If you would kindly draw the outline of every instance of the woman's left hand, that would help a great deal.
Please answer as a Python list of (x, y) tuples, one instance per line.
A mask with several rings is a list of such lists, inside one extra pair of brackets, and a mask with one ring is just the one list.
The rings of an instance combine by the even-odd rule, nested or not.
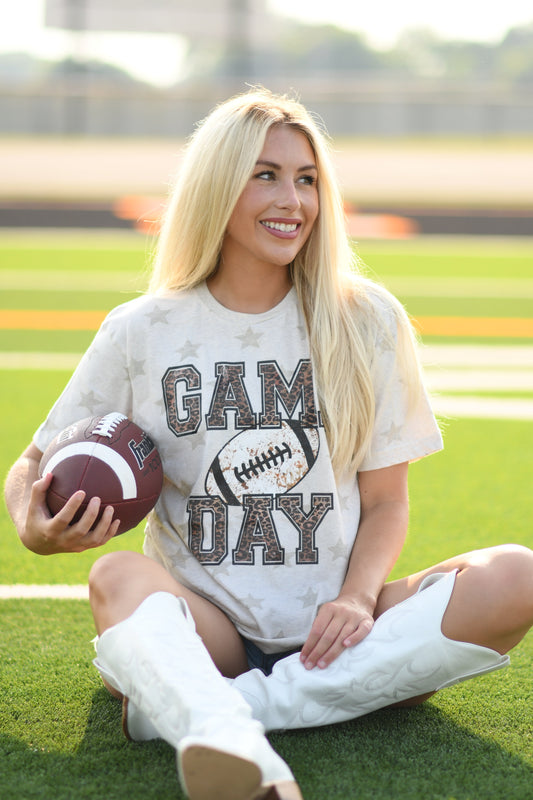
[(322, 605), (315, 619), (308, 637), (302, 649), (300, 658), (306, 669), (311, 669), (317, 666), (322, 669), (332, 663), (346, 648), (354, 645), (361, 641), (371, 630), (374, 622), (372, 614), (368, 607), (356, 598), (341, 597)]

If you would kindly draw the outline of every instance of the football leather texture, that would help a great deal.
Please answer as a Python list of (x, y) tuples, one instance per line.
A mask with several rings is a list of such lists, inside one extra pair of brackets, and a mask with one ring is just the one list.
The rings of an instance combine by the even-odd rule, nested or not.
[(45, 450), (41, 459), (39, 473), (41, 477), (51, 472), (54, 476), (46, 497), (49, 511), (55, 516), (75, 491), (84, 490), (87, 495), (72, 522), (77, 521), (82, 515), (92, 497), (100, 497), (101, 505), (99, 515), (93, 526), (97, 524), (106, 506), (112, 505), (115, 511), (114, 518), (121, 521), (116, 536), (137, 526), (155, 505), (160, 495), (163, 483), (163, 470), (160, 456), (154, 443), (148, 434), (132, 421), (118, 411), (101, 416), (88, 417), (71, 424), (58, 434)]

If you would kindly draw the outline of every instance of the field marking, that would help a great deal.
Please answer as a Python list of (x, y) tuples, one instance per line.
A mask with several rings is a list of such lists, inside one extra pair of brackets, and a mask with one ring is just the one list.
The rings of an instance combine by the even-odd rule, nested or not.
[(520, 367), (533, 368), (533, 346), (525, 345), (504, 345), (426, 344), (422, 344), (419, 350), (420, 359), (425, 368), (458, 367), (468, 368), (473, 367), (513, 368)]
[[(477, 345), (424, 345), (420, 349), (420, 356), (433, 408), (436, 414), (449, 417), (464, 417), (533, 420), (533, 399), (511, 397), (449, 396), (440, 392), (453, 391), (465, 392), (488, 391), (508, 392), (511, 396), (513, 391), (531, 391), (533, 387), (533, 346)], [(0, 352), (0, 370), (64, 370), (72, 373), (82, 356), (82, 353)]]
[[(435, 316), (421, 316), (413, 319), (413, 324), (422, 335), (431, 335), (455, 337), (460, 336), (472, 336), (516, 338), (533, 338), (533, 318)], [(92, 310), (31, 310), (1, 309), (0, 314), (0, 329), (9, 330), (97, 330), (109, 312)]]
[(533, 338), (533, 318), (476, 317), (435, 316), (429, 317), (413, 317), (413, 326), (423, 335), (446, 336), (454, 337), (465, 336), (478, 336), (500, 338)]
[(533, 391), (533, 364), (530, 369), (511, 369), (507, 370), (499, 369), (451, 369), (447, 368), (425, 369), (426, 382), (431, 392), (456, 391), (459, 387), (461, 391), (489, 391), (526, 392)]
[(495, 278), (472, 278), (426, 277), (420, 278), (419, 277), (385, 278), (381, 280), (393, 294), (408, 297), (466, 298), (470, 299), (485, 298), (499, 298), (512, 299), (533, 298), (533, 280), (518, 278), (501, 279)]
[(97, 330), (105, 318), (107, 312), (103, 311), (75, 310), (0, 310), (0, 329), (11, 330)]
[[(84, 291), (103, 292), (107, 291), (140, 292), (144, 291), (148, 282), (148, 275), (136, 272), (94, 270), (79, 272), (72, 272), (64, 270), (23, 270), (8, 269), (0, 271), (0, 289), (11, 291), (46, 291), (63, 292)], [(385, 276), (382, 282), (395, 294), (405, 297), (474, 298), (501, 298), (512, 299), (533, 298), (533, 280), (525, 278), (471, 278), (449, 277), (415, 277), (389, 278)]]
[(520, 420), (524, 421), (533, 420), (533, 400), (514, 398), (507, 398), (444, 396), (431, 396), (431, 404), (435, 415), (450, 418), (464, 418)]
[[(483, 367), (488, 370), (497, 369), (513, 370), (518, 368), (533, 369), (533, 345), (502, 345), (422, 344), (419, 349), (419, 355), (426, 374), (448, 368), (468, 370), (472, 368), (478, 369)], [(8, 351), (0, 352), (0, 369), (34, 369), (39, 370), (74, 369), (84, 354), (80, 352)], [(458, 371), (458, 381), (461, 376)]]
[(73, 371), (76, 367), (82, 357), (82, 353), (61, 353), (39, 352), (0, 352), (0, 369), (5, 370), (38, 370), (47, 371), (60, 370)]
[(55, 585), (45, 584), (14, 584), (12, 585), (0, 585), (0, 599), (70, 599), (87, 600), (89, 597), (88, 585), (73, 585), (59, 584)]
[[(20, 270), (8, 269), (0, 271), (0, 289), (8, 291), (46, 291), (61, 292), (90, 291), (96, 292), (117, 291), (131, 292), (144, 290), (148, 279), (142, 274), (129, 272), (98, 270), (78, 272), (72, 272), (64, 270)], [(521, 296), (521, 292), (516, 294), (517, 298)]]

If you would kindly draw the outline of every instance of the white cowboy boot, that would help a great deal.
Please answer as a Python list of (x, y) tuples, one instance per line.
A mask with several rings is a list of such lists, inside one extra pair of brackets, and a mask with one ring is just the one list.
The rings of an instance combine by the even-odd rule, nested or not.
[(219, 673), (195, 630), (194, 622), (184, 599), (165, 592), (158, 592), (149, 596), (130, 617), (105, 631), (97, 640), (95, 665), (107, 681), (126, 696), (160, 735), (176, 749), (179, 775), (183, 788), (191, 800), (263, 800), (273, 784), (279, 787), (279, 798), (302, 798), (289, 768), (273, 750), (264, 735), (264, 727), (252, 717), (251, 710), (240, 694)]
[(254, 717), (262, 722), (266, 730), (286, 729), (318, 726), (349, 720), (401, 701), (431, 692), (507, 665), (510, 658), (488, 648), (447, 639), (441, 632), (441, 622), (453, 590), (456, 572), (427, 576), (416, 594), (390, 609), (377, 619), (369, 635), (359, 644), (346, 650), (326, 669), (305, 670), (298, 653), (277, 662), (268, 677), (257, 669), (244, 673), (231, 681), (252, 708)]

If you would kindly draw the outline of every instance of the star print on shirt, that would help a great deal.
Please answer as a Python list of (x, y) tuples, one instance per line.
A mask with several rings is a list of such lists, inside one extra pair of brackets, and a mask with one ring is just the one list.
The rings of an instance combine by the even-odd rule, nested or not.
[(301, 597), (302, 604), (304, 608), (309, 607), (315, 607), (318, 595), (316, 591), (309, 587), (305, 595)]
[(391, 443), (393, 441), (397, 441), (401, 439), (402, 425), (396, 425), (392, 421), (389, 429), (384, 434), (388, 443)]
[(199, 345), (193, 343), (189, 340), (186, 340), (183, 344), (180, 353), (182, 360), (198, 357), (198, 353)]
[(205, 439), (206, 431), (195, 433), (197, 434), (193, 436), (188, 436), (188, 442), (192, 450), (194, 450), (199, 447), (204, 447), (205, 443)]
[(80, 394), (79, 405), (92, 411), (99, 403), (99, 399), (93, 391), (88, 392)]
[(328, 549), (332, 554), (332, 560), (344, 559), (346, 556), (346, 549), (344, 545), (341, 541), (337, 541), (335, 545), (330, 546)]
[(296, 329), (299, 335), (301, 341), (306, 341), (308, 333), (305, 325), (304, 322), (300, 322), (297, 326)]
[(148, 312), (146, 315), (152, 325), (159, 324), (157, 323), (165, 324), (169, 321), (167, 320), (170, 310), (166, 310), (160, 307), (155, 306), (152, 311)]
[(262, 609), (265, 600), (261, 600), (255, 596), (249, 594), (247, 597), (243, 597), (242, 600), (243, 605), (249, 609), (257, 608), (255, 609)]
[(254, 330), (250, 327), (242, 334), (238, 335), (233, 338), (240, 340), (242, 344), (242, 347), (259, 348), (260, 346), (260, 341), (263, 337), (263, 334), (254, 332)]
[(136, 359), (132, 358), (130, 361), (130, 373), (132, 377), (144, 376), (145, 372), (146, 360), (144, 359)]

